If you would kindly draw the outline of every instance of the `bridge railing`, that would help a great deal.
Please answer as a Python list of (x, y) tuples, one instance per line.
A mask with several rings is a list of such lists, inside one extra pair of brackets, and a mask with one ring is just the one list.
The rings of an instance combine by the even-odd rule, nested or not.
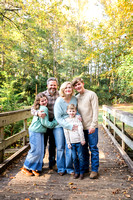
[[(131, 137), (126, 134), (125, 127), (127, 125), (131, 127), (133, 127), (133, 114), (128, 112), (125, 112), (121, 110), (118, 110), (109, 106), (104, 105), (102, 106), (103, 114), (103, 124), (102, 124), (105, 130), (106, 130), (113, 141), (114, 143), (117, 147), (125, 160), (129, 167), (133, 170), (133, 162), (128, 156), (125, 151), (126, 144), (130, 149), (132, 149), (133, 151), (133, 141)], [(118, 135), (121, 140), (121, 142), (119, 143), (117, 143), (116, 139), (115, 139)], [(121, 128), (119, 127), (117, 121), (119, 120), (121, 123)], [(110, 133), (113, 131), (113, 134)]]
[[(2, 113), (0, 113), (0, 163), (4, 162), (3, 161), (4, 154), (4, 150), (9, 146), (11, 145), (20, 139), (24, 138), (23, 139), (23, 146), (25, 146), (27, 141), (27, 137), (26, 139), (28, 133), (27, 120), (29, 118), (33, 115), (31, 115), (31, 110), (30, 108), (28, 109), (21, 110), (8, 112)], [(21, 131), (20, 132), (13, 135), (5, 139), (4, 140), (5, 136), (4, 127), (15, 122), (21, 121), (22, 119), (23, 121), (23, 127)]]

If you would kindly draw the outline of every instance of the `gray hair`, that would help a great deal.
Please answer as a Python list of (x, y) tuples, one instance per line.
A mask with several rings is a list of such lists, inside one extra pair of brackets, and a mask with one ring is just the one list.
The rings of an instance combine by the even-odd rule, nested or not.
[(50, 81), (56, 81), (56, 82), (58, 86), (58, 80), (54, 77), (50, 77), (47, 81), (47, 85), (48, 85)]

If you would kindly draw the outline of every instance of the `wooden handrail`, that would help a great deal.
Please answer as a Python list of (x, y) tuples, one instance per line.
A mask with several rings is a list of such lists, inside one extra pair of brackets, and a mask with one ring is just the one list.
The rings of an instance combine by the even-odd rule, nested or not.
[(103, 111), (105, 111), (121, 121), (122, 122), (132, 127), (133, 127), (133, 114), (128, 112), (124, 112), (124, 111), (113, 108), (110, 106), (103, 105), (102, 107)]
[[(28, 133), (27, 120), (29, 118), (32, 116), (31, 113), (31, 109), (29, 108), (30, 109), (26, 109), (14, 111), (8, 112), (0, 113), (0, 163), (2, 163), (3, 162), (4, 150), (6, 148), (10, 145), (17, 141), (18, 140), (22, 138), (23, 138), (23, 147), (26, 143), (26, 137)], [(22, 130), (20, 131), (22, 132), (17, 133), (12, 136), (5, 139), (4, 138), (5, 135), (4, 130), (4, 126), (8, 125), (21, 120), (25, 121), (24, 122), (24, 125)]]
[[(128, 156), (125, 151), (125, 144), (133, 150), (133, 141), (130, 137), (125, 134), (125, 125), (127, 125), (133, 127), (133, 114), (128, 112), (125, 112), (121, 110), (118, 110), (114, 108), (109, 106), (104, 105), (102, 106), (103, 114), (103, 124), (102, 124), (104, 128), (107, 132), (113, 141), (115, 145), (117, 144), (117, 146), (120, 152), (127, 163), (128, 165), (131, 169), (133, 172), (133, 162)], [(116, 139), (116, 134), (120, 137), (122, 142), (121, 141), (121, 146), (117, 143)], [(116, 120), (118, 119), (122, 124), (122, 128), (118, 127), (118, 125), (116, 125)], [(110, 133), (111, 129), (113, 129), (113, 135)], [(111, 120), (111, 115), (114, 118), (112, 119)]]

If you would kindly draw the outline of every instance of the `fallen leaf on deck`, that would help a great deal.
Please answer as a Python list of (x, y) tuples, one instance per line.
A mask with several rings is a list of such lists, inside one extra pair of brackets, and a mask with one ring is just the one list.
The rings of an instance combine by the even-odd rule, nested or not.
[(128, 176), (128, 181), (132, 181), (133, 179), (131, 176)]
[(76, 186), (72, 186), (71, 189), (77, 189), (77, 187)]
[(69, 182), (69, 185), (73, 185), (73, 183), (71, 182)]
[(10, 179), (14, 179), (16, 177), (12, 177), (11, 175)]
[(51, 182), (58, 182), (56, 180), (52, 180)]
[(129, 198), (130, 198), (130, 195), (129, 194), (125, 194), (126, 197)]

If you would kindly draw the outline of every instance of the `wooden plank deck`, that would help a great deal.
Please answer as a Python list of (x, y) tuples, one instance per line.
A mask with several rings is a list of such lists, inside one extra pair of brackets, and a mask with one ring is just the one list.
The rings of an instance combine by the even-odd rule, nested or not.
[(99, 127), (99, 141), (100, 159), (99, 178), (95, 180), (89, 179), (89, 174), (85, 174), (85, 178), (83, 180), (73, 179), (73, 177), (69, 175), (60, 176), (54, 171), (48, 169), (48, 163), (47, 165), (48, 154), (44, 160), (45, 163), (41, 177), (27, 177), (21, 174), (20, 169), (23, 165), (25, 157), (25, 155), (18, 160), (0, 176), (0, 200), (44, 200), (42, 199), (51, 200), (65, 200), (74, 199), (79, 200), (83, 199), (96, 200), (120, 200), (133, 199), (133, 177), (127, 166), (116, 148), (107, 134), (102, 127)]

